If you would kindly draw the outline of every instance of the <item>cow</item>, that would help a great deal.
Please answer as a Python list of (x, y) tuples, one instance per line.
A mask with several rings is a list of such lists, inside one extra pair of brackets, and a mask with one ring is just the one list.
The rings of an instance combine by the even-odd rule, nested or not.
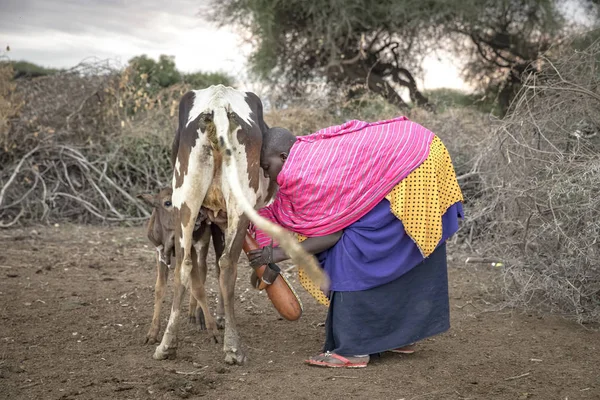
[[(224, 328), (223, 349), (225, 353), (225, 362), (229, 364), (243, 364), (246, 357), (241, 347), (234, 314), (234, 288), (237, 275), (237, 263), (250, 220), (277, 241), (287, 253), (295, 264), (304, 267), (314, 280), (326, 287), (327, 280), (315, 257), (305, 252), (289, 232), (259, 216), (256, 210), (270, 202), (277, 186), (271, 183), (260, 166), (260, 155), (263, 137), (269, 128), (263, 119), (263, 106), (257, 95), (251, 92), (244, 92), (218, 84), (202, 90), (191, 91), (183, 95), (179, 105), (179, 125), (172, 147), (171, 163), (174, 167), (172, 183), (173, 192), (172, 199), (175, 215), (175, 246), (176, 262), (174, 276), (174, 293), (171, 313), (161, 342), (155, 350), (153, 357), (158, 360), (175, 357), (176, 353), (179, 312), (185, 291), (189, 284), (194, 297), (199, 300), (206, 297), (203, 282), (199, 279), (196, 249), (192, 246), (195, 221), (202, 206), (206, 209), (208, 220), (219, 227), (223, 234), (223, 251), (218, 261), (220, 268), (219, 285), (223, 297), (224, 315)], [(207, 330), (217, 339), (216, 324), (210, 313), (205, 313)]]
[[(152, 213), (147, 226), (147, 237), (156, 249), (156, 266), (157, 276), (155, 286), (154, 310), (151, 324), (145, 339), (146, 344), (156, 344), (160, 328), (160, 318), (161, 308), (165, 293), (168, 276), (168, 271), (171, 266), (174, 255), (175, 233), (175, 221), (172, 203), (172, 187), (167, 187), (159, 190), (157, 194), (145, 193), (136, 196), (152, 207)], [(218, 260), (223, 250), (223, 242), (222, 233), (217, 226), (206, 222), (206, 210), (202, 208), (197, 217), (193, 235), (193, 244), (199, 246), (198, 257), (200, 280), (205, 281), (207, 272), (206, 259), (210, 238), (213, 237), (213, 246)], [(202, 330), (207, 329), (204, 316), (208, 311), (208, 305), (203, 299), (197, 300), (190, 292), (189, 311), (189, 320), (193, 323), (197, 322)], [(219, 299), (217, 305), (217, 327), (223, 328), (223, 300), (219, 290)], [(218, 262), (216, 268), (217, 278), (219, 275)]]

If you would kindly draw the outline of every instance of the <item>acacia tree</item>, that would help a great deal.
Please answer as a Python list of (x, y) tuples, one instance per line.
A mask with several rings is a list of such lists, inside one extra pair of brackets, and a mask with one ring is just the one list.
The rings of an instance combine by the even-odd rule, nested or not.
[[(302, 93), (308, 83), (323, 81), (336, 88), (360, 85), (382, 96), (389, 102), (402, 108), (407, 106), (407, 101), (402, 98), (400, 89), (406, 89), (413, 104), (427, 105), (428, 99), (418, 90), (415, 77), (419, 73), (423, 58), (433, 49), (445, 49), (466, 61), (465, 78), (484, 89), (497, 88), (502, 108), (507, 106), (523, 77), (546, 50), (571, 32), (560, 12), (560, 0), (311, 0), (219, 0), (212, 4), (212, 19), (223, 25), (230, 24), (241, 26), (249, 33), (255, 49), (250, 61), (254, 72), (265, 80), (282, 84), (293, 93)], [(598, 0), (573, 0), (587, 4)]]
[(517, 93), (528, 74), (539, 71), (541, 64), (537, 62), (552, 46), (559, 45), (565, 37), (578, 29), (570, 24), (560, 10), (559, 2), (552, 0), (464, 0), (461, 5), (463, 10), (459, 16), (446, 25), (446, 29), (454, 40), (451, 46), (455, 55), (463, 55), (465, 63), (464, 76), (467, 81), (484, 91), (494, 95), (502, 112), (507, 109), (512, 99)]
[[(412, 101), (423, 105), (428, 101), (417, 88), (414, 74), (419, 72), (420, 55), (424, 56), (428, 40), (433, 33), (424, 19), (410, 18), (406, 11), (410, 6), (403, 2), (387, 1), (353, 0), (341, 1), (319, 0), (308, 1), (300, 0), (226, 0), (213, 3), (213, 18), (222, 24), (237, 24), (247, 29), (254, 41), (255, 51), (250, 61), (254, 71), (265, 80), (285, 83), (287, 89), (301, 94), (307, 83), (322, 79), (337, 87), (360, 84), (381, 95), (389, 102), (400, 107), (406, 107), (406, 102), (399, 94), (399, 87), (407, 88)], [(421, 1), (422, 6), (437, 8), (435, 1)]]

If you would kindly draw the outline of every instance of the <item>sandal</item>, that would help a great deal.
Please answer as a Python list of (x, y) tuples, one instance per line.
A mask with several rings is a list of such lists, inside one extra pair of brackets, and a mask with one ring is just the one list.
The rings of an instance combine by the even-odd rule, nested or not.
[(409, 345), (391, 350), (388, 350), (393, 353), (404, 354), (411, 354), (415, 353), (415, 345), (414, 343)]
[[(324, 352), (317, 356), (304, 361), (310, 365), (322, 367), (337, 368), (363, 368), (367, 366), (370, 357), (359, 357), (367, 359), (364, 361), (351, 361), (344, 357), (334, 353), (328, 352)], [(315, 359), (318, 357), (324, 358), (322, 360)], [(339, 361), (340, 362), (332, 362), (331, 359)]]

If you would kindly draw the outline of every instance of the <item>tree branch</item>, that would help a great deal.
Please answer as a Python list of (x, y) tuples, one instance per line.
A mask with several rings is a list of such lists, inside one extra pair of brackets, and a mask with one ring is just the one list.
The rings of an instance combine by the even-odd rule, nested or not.
[(0, 205), (1, 205), (5, 195), (6, 191), (8, 188), (12, 183), (16, 177), (26, 159), (27, 159), (32, 155), (39, 150), (39, 145), (24, 155), (18, 163), (9, 179), (0, 192)]

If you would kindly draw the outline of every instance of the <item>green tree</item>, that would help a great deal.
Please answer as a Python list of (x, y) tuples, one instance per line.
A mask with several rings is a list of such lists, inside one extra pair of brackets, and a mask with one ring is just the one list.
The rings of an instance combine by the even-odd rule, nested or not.
[(202, 89), (208, 87), (212, 85), (222, 84), (226, 86), (233, 86), (233, 79), (228, 75), (224, 73), (220, 72), (205, 73), (203, 72), (194, 72), (196, 73), (183, 74), (183, 82), (189, 85), (195, 89)]
[[(212, 19), (223, 25), (230, 24), (241, 26), (250, 32), (256, 46), (250, 62), (254, 72), (264, 80), (283, 84), (292, 93), (302, 93), (308, 84), (323, 81), (336, 88), (362, 86), (382, 96), (389, 102), (399, 107), (407, 107), (408, 101), (401, 96), (402, 89), (406, 90), (413, 104), (428, 104), (428, 99), (417, 88), (415, 77), (419, 73), (423, 58), (433, 49), (445, 49), (468, 62), (464, 77), (486, 89), (493, 88), (503, 92), (501, 101), (507, 103), (533, 64), (551, 46), (575, 30), (565, 22), (560, 9), (561, 0), (360, 0), (220, 0), (213, 3)], [(578, 0), (588, 5), (591, 0)]]
[(535, 63), (554, 45), (558, 45), (570, 34), (576, 30), (566, 20), (559, 7), (560, 3), (555, 0), (465, 0), (461, 2), (461, 13), (445, 26), (453, 41), (452, 48), (455, 55), (461, 55), (465, 61), (464, 77), (468, 81), (495, 98), (501, 111), (506, 111), (511, 101), (520, 89), (522, 82), (528, 74), (539, 71), (540, 64)]
[(137, 86), (147, 85), (148, 92), (154, 92), (158, 90), (172, 85), (181, 82), (181, 73), (177, 70), (173, 56), (161, 55), (159, 57), (158, 62), (150, 58), (146, 55), (140, 55), (129, 60), (129, 65), (135, 72), (134, 81)]
[(195, 89), (201, 89), (212, 85), (221, 84), (232, 86), (234, 80), (225, 73), (217, 72), (198, 72), (185, 74), (177, 70), (173, 56), (160, 55), (158, 61), (156, 61), (146, 55), (140, 55), (129, 60), (129, 66), (135, 72), (133, 77), (134, 83), (137, 87), (145, 87), (147, 92), (154, 93), (163, 88), (179, 83), (187, 83)]

